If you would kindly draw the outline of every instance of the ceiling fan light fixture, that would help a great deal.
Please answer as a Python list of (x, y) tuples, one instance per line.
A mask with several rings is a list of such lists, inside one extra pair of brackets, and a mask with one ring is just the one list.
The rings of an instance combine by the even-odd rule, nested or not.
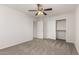
[(52, 8), (50, 8), (44, 9), (42, 5), (41, 4), (37, 4), (37, 9), (35, 10), (28, 10), (31, 11), (36, 11), (36, 12), (35, 16), (40, 15), (46, 15), (48, 14), (44, 12), (47, 11), (52, 11)]
[(38, 11), (38, 15), (42, 15), (44, 13), (42, 11)]

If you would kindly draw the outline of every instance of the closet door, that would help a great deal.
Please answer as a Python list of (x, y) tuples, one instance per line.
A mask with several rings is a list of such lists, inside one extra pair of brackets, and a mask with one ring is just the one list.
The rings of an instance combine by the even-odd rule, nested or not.
[(43, 20), (39, 20), (38, 22), (37, 20), (37, 38), (43, 39)]

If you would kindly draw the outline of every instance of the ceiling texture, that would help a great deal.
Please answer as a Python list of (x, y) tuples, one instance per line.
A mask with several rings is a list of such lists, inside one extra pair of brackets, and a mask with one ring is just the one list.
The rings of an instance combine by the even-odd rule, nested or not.
[[(57, 15), (70, 12), (75, 11), (77, 5), (75, 4), (42, 4), (43, 8), (52, 8), (54, 10), (50, 11), (46, 11), (46, 12), (48, 15), (52, 14)], [(36, 12), (31, 12), (27, 11), (30, 10), (37, 9), (37, 5), (35, 4), (6, 4), (4, 5), (17, 10), (25, 13), (31, 15), (35, 15)]]

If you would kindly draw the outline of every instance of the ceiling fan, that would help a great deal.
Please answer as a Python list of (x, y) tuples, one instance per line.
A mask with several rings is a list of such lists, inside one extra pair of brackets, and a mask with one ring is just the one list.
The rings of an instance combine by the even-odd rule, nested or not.
[(35, 16), (43, 14), (43, 15), (47, 15), (48, 14), (44, 12), (47, 11), (52, 11), (52, 8), (50, 8), (44, 9), (42, 5), (41, 4), (37, 4), (37, 10), (27, 10), (31, 12), (36, 12)]

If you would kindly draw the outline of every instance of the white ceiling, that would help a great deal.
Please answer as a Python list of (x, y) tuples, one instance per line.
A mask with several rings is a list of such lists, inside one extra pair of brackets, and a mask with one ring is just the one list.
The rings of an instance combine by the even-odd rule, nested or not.
[[(50, 12), (46, 11), (47, 14), (53, 14), (57, 15), (65, 13), (71, 12), (75, 10), (77, 5), (73, 4), (42, 4), (44, 8), (52, 8), (54, 10), (52, 11), (48, 11)], [(37, 5), (35, 4), (6, 4), (8, 5), (4, 5), (9, 7), (12, 8), (13, 8), (17, 10), (25, 13), (29, 13), (30, 15), (34, 15), (36, 13), (34, 12), (28, 12), (28, 10), (36, 9), (37, 7)]]

